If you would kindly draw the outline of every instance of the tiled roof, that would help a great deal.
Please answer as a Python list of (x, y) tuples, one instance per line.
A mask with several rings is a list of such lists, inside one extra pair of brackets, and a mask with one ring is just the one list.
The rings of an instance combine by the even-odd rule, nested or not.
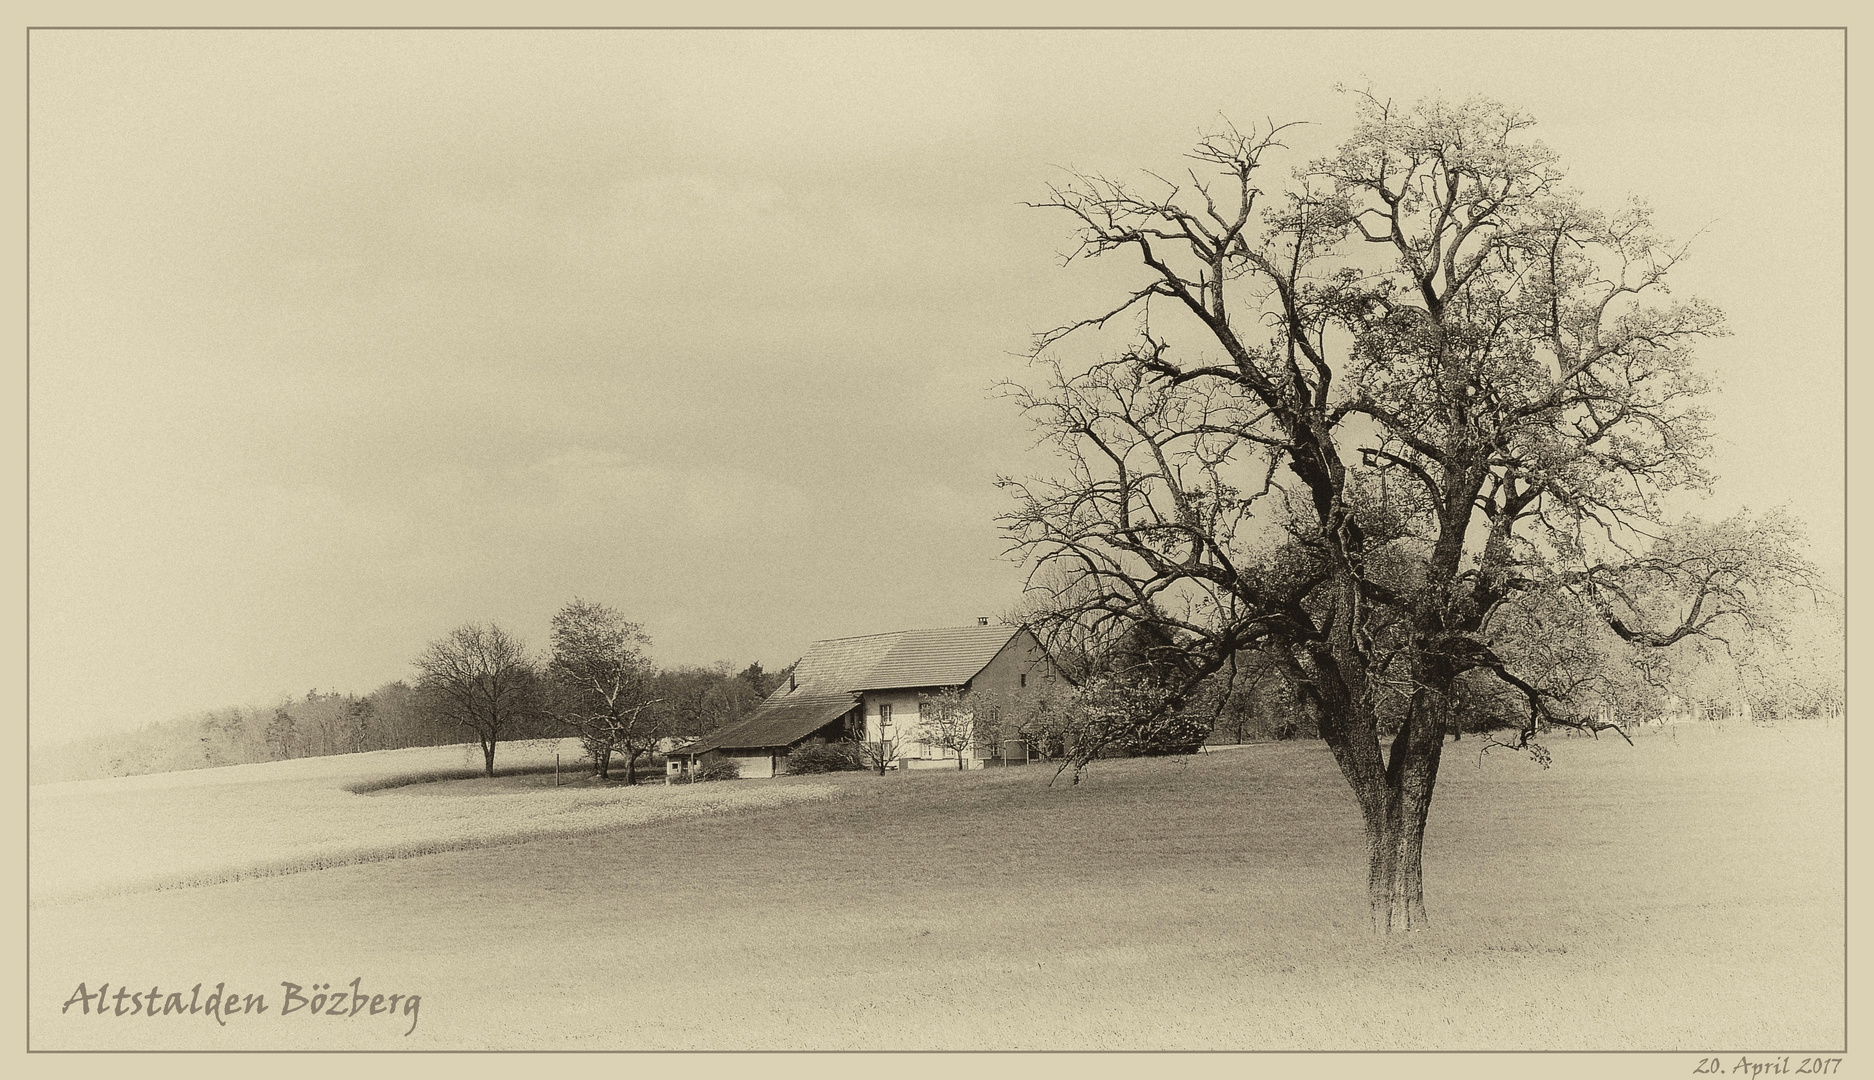
[(850, 688), (857, 690), (962, 686), (983, 670), (1019, 631), (1019, 627), (1003, 625), (977, 626), (905, 631), (898, 634), (891, 650), (881, 662)]
[(855, 707), (857, 690), (961, 686), (980, 672), (1020, 630), (1014, 626), (981, 626), (907, 631), (816, 642), (794, 668), (792, 689), (783, 684), (750, 717), (682, 749), (681, 753), (694, 754), (725, 747), (738, 748), (791, 745)]

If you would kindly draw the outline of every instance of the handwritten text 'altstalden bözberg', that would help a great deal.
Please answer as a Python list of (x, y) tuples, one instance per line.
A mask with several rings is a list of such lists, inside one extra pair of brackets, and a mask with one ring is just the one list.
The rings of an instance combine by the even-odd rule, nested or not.
[(112, 993), (110, 983), (101, 983), (94, 992), (81, 982), (65, 1002), (61, 1012), (69, 1014), (75, 1005), (86, 1015), (118, 1017), (204, 1016), (225, 1027), (229, 1017), (261, 1015), (356, 1018), (404, 1015), (410, 1019), (406, 1036), (415, 1030), (419, 1015), (421, 995), (398, 993), (388, 995), (363, 992), (359, 976), (334, 993), (330, 983), (314, 983), (309, 988), (283, 980), (278, 1012), (271, 1010), (265, 994), (244, 994), (226, 991), (226, 983), (217, 983), (204, 999), (202, 983), (196, 983), (188, 992), (174, 991), (165, 994), (157, 984), (144, 991), (121, 985)]

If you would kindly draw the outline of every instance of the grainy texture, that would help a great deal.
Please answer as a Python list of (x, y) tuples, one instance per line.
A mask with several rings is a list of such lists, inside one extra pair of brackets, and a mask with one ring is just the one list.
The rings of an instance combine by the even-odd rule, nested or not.
[[(1320, 744), (1262, 744), (1189, 758), (1095, 762), (1081, 786), (1049, 785), (1045, 768), (822, 777), (713, 785), (738, 791), (831, 787), (841, 797), (621, 826), (609, 832), (38, 908), (33, 912), (31, 1037), (34, 1047), (773, 1048), (1706, 1049), (1741, 1046), (1836, 1048), (1844, 1041), (1841, 728), (1732, 726), (1648, 731), (1635, 742), (1556, 739), (1551, 770), (1499, 750), (1480, 761), (1471, 739), (1449, 748), (1428, 836), (1426, 881), (1437, 919), (1429, 930), (1390, 941), (1365, 936), (1360, 818)], [(197, 1017), (83, 1018), (58, 1011), (79, 981), (239, 986), (253, 992), (360, 977), (368, 989), (423, 994), (418, 1028), (333, 1018), (235, 1017), (223, 1028)], [(354, 798), (359, 814), (456, 796), (407, 788)], [(539, 777), (493, 781), (506, 799)]]
[(409, 785), (451, 773), (451, 765), (481, 758), (475, 746), (418, 748), (32, 788), (32, 897), (35, 904), (209, 884), (553, 836), (576, 835), (671, 816), (775, 805), (834, 794), (832, 788), (797, 785), (780, 788), (698, 786), (633, 788), (556, 785), (549, 767), (557, 746), (566, 764), (565, 781), (583, 780), (588, 768), (575, 740), (509, 744), (510, 766), (532, 770), (516, 777), (419, 783), (420, 793), (452, 797), (411, 799)]

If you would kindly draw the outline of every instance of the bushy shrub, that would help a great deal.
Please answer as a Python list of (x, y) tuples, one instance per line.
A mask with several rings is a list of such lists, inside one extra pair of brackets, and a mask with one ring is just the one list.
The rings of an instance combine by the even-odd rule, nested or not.
[(839, 771), (859, 770), (865, 767), (857, 746), (849, 743), (826, 743), (814, 740), (791, 751), (786, 760), (787, 772), (795, 774), (820, 773)]
[(740, 775), (739, 765), (731, 759), (717, 758), (706, 763), (694, 771), (693, 778), (695, 782), (704, 782), (739, 779)]

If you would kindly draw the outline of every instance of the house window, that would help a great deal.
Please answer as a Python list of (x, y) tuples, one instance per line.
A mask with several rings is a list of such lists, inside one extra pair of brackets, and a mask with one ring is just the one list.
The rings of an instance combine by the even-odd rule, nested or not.
[(884, 703), (879, 706), (879, 713), (881, 729), (887, 728), (892, 725), (892, 706), (888, 703)]
[(1027, 673), (1022, 673), (1018, 675), (1018, 686), (1024, 688), (1027, 686)]

